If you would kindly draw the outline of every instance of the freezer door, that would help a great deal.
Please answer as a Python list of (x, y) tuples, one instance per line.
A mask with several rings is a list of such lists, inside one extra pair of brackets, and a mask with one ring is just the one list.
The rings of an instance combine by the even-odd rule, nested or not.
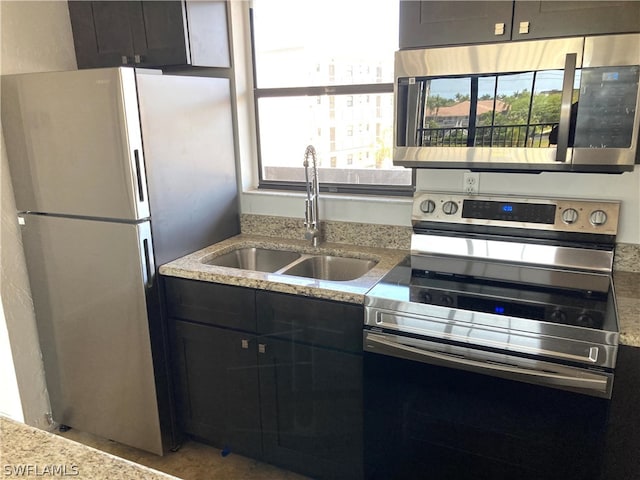
[(229, 79), (147, 74), (138, 72), (137, 79), (142, 131), (145, 153), (156, 261), (160, 265), (239, 233), (238, 195)]
[(103, 69), (2, 76), (2, 123), (18, 210), (90, 217), (135, 220), (147, 218), (149, 214), (134, 70), (129, 68)]
[(24, 214), (23, 238), (47, 382), (54, 420), (78, 429), (161, 455), (162, 447), (146, 306), (146, 292), (152, 280), (153, 265), (144, 260), (153, 256), (148, 221), (139, 225)]

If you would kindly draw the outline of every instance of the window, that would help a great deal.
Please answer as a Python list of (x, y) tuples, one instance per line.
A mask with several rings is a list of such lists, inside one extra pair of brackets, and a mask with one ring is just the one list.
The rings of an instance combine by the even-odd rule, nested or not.
[(398, 2), (392, 1), (375, 3), (365, 0), (302, 2), (298, 0), (254, 0), (252, 10), (252, 30), (254, 47), (255, 91), (259, 155), (260, 188), (303, 188), (304, 175), (303, 156), (307, 145), (313, 144), (317, 151), (321, 189), (338, 192), (412, 194), (414, 178), (410, 169), (392, 166), (393, 126), (393, 71), (394, 53), (398, 45)]

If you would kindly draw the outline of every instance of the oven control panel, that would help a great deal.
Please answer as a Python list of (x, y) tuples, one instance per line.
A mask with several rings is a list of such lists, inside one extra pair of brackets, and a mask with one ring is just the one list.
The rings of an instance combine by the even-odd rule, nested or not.
[(440, 222), (456, 224), (468, 224), (557, 231), (617, 235), (620, 201), (596, 201), (569, 199), (556, 199), (527, 197), (495, 196), (488, 195), (473, 196), (432, 192), (416, 192), (414, 196), (412, 219), (414, 225), (421, 222)]

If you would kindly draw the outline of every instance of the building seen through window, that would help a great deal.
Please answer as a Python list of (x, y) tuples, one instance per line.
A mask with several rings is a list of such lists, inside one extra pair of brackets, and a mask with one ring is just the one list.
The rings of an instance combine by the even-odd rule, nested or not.
[(393, 73), (394, 53), (398, 46), (398, 2), (390, 1), (372, 3), (358, 0), (313, 2), (288, 0), (254, 0), (252, 13), (255, 71), (255, 90), (260, 166), (260, 183), (262, 187), (279, 186), (304, 181), (302, 162), (306, 145), (313, 144), (318, 152), (320, 184), (332, 190), (392, 190), (410, 192), (412, 185), (412, 170), (393, 166)]

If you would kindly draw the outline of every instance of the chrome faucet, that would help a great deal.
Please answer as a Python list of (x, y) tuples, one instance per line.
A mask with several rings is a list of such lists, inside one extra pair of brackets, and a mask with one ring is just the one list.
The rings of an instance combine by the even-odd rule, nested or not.
[[(317, 247), (320, 241), (320, 229), (318, 209), (319, 193), (319, 189), (316, 152), (314, 146), (310, 145), (305, 150), (303, 166), (305, 170), (305, 177), (307, 197), (305, 201), (305, 217), (304, 226), (306, 227), (305, 238), (311, 240), (312, 246)], [(312, 160), (312, 167), (311, 181), (309, 178), (309, 156)]]

